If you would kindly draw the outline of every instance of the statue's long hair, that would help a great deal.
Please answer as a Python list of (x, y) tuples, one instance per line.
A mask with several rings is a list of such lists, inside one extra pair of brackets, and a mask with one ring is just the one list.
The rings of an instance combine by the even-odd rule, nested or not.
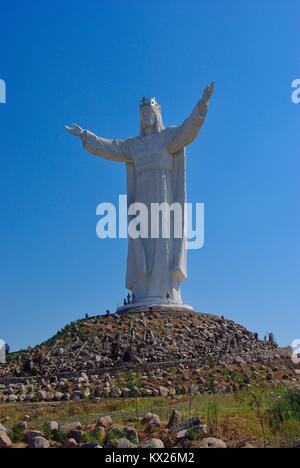
[[(155, 133), (161, 133), (165, 128), (163, 123), (162, 116), (161, 112), (156, 108), (152, 106), (151, 107), (155, 115)], [(140, 136), (145, 136), (145, 131), (143, 126), (142, 107), (140, 110)]]

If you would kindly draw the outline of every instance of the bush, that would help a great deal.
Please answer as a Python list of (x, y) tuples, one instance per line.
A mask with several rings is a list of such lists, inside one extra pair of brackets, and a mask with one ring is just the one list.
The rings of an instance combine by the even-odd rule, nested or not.
[(43, 433), (46, 439), (48, 440), (52, 440), (61, 444), (64, 444), (68, 439), (68, 433), (65, 432), (60, 429), (57, 431), (51, 431), (49, 424), (45, 423), (43, 427)]
[(15, 426), (12, 430), (12, 436), (13, 442), (17, 443), (19, 442), (23, 442), (25, 439), (24, 434), (24, 430), (19, 426)]
[(192, 427), (193, 428), (189, 428), (186, 435), (187, 440), (192, 441), (197, 440), (198, 438), (199, 433), (197, 429)]
[(126, 437), (126, 436), (122, 430), (118, 428), (114, 427), (115, 428), (112, 428), (108, 431), (106, 439), (109, 444), (112, 445), (116, 443), (119, 439)]
[(276, 398), (269, 412), (269, 416), (270, 426), (276, 430), (280, 429), (281, 426), (287, 421), (291, 421), (293, 420), (300, 421), (300, 390), (296, 388), (290, 388), (286, 390)]

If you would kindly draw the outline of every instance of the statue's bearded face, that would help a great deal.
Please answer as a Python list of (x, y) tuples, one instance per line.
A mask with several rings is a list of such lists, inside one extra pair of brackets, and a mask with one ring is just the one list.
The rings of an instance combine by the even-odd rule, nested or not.
[(146, 106), (142, 108), (142, 121), (143, 127), (154, 127), (156, 122), (156, 117), (154, 112), (151, 106)]

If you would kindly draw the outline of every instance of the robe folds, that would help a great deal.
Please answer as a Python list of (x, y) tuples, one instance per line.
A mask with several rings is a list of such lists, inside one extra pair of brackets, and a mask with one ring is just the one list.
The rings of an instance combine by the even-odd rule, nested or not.
[[(180, 290), (180, 284), (187, 279), (187, 249), (185, 209), (186, 197), (186, 148), (196, 137), (204, 121), (203, 117), (199, 115), (199, 106), (197, 105), (192, 113), (181, 126), (167, 128), (151, 135), (125, 139), (106, 139), (95, 135), (89, 131), (85, 131), (82, 137), (83, 145), (90, 153), (108, 160), (125, 163), (127, 175), (127, 191), (129, 208), (133, 203), (142, 203), (148, 208), (149, 218), (149, 237), (134, 239), (129, 236), (126, 283), (126, 287), (135, 295), (137, 303), (149, 304), (168, 303), (181, 305), (182, 301)], [(174, 234), (174, 229), (171, 229), (169, 238), (151, 238), (151, 207), (153, 203), (159, 204), (166, 203), (171, 207), (174, 203), (180, 204), (182, 211), (182, 238), (177, 238)], [(161, 224), (170, 220), (162, 215)]]

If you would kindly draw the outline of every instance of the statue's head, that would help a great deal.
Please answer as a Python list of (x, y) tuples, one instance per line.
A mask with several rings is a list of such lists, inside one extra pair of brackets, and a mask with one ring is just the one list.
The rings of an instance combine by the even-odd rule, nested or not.
[(141, 135), (143, 136), (148, 135), (152, 133), (160, 133), (164, 128), (163, 121), (162, 123), (161, 109), (155, 98), (149, 99), (144, 97), (141, 101), (140, 106), (140, 119)]

